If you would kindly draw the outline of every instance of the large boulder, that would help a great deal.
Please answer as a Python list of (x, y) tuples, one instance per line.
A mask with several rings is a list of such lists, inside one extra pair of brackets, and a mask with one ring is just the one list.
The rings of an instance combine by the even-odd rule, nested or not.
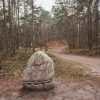
[(31, 57), (28, 62), (28, 64), (25, 70), (24, 69), (23, 77), (23, 81), (22, 83), (25, 88), (37, 90), (48, 90), (54, 88), (53, 84), (54, 72), (54, 67), (53, 60), (46, 54), (42, 51), (37, 51), (39, 52), (34, 53)]

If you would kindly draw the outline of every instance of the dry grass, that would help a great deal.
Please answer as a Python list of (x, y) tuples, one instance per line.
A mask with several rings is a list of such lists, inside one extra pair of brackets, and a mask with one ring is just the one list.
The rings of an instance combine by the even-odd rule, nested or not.
[[(29, 51), (27, 52), (23, 51), (25, 50), (21, 51), (22, 50), (18, 51), (17, 50), (16, 54), (6, 54), (5, 60), (3, 61), (2, 68), (0, 71), (0, 78), (6, 78), (13, 77), (19, 75), (21, 75), (23, 71), (27, 65), (28, 60), (32, 54), (33, 53)], [(51, 55), (50, 55), (54, 61), (55, 65), (55, 76), (57, 77), (64, 76), (68, 76), (76, 78), (83, 77), (84, 77), (84, 72), (83, 68), (77, 68), (79, 67), (76, 67), (80, 65), (72, 62), (68, 62), (70, 61), (65, 62), (59, 59), (58, 59), (55, 57)]]
[(90, 80), (94, 82), (95, 82), (95, 83), (100, 85), (100, 77), (92, 75), (91, 71), (89, 70), (91, 69), (88, 69), (84, 66), (78, 63), (70, 61), (64, 61), (55, 57), (56, 56), (49, 55), (53, 58), (55, 65), (55, 77), (59, 77), (68, 78), (75, 79), (83, 81)]
[(96, 57), (100, 57), (100, 49), (96, 50), (98, 51), (94, 50), (90, 51), (85, 49), (76, 49), (70, 50), (67, 48), (66, 47), (63, 51), (64, 54), (73, 54), (80, 55), (89, 56), (93, 57), (91, 56)]
[(32, 52), (28, 51), (29, 52), (25, 52), (24, 50), (19, 50), (14, 54), (7, 53), (6, 56), (1, 65), (3, 66), (1, 66), (2, 68), (0, 70), (0, 78), (5, 78), (3, 79), (12, 77), (22, 75), (22, 73), (25, 68), (27, 64), (27, 62), (29, 58), (32, 54)]
[[(84, 67), (84, 66), (78, 63), (73, 62), (69, 61), (66, 61), (66, 62), (53, 56), (49, 54), (52, 58), (54, 60), (55, 68), (55, 77), (63, 77), (77, 79), (81, 80), (85, 80), (87, 79), (97, 81), (99, 84), (100, 82), (100, 78), (90, 75), (92, 74), (87, 73), (87, 71)], [(4, 64), (1, 70), (0, 71), (0, 78), (4, 79), (8, 78), (6, 79), (17, 76), (21, 76), (23, 72), (23, 71), (27, 65), (28, 60), (33, 53), (33, 52), (30, 51), (26, 52), (22, 50), (18, 51), (17, 50), (16, 54), (7, 54), (5, 59)]]
[(89, 75), (85, 73), (85, 69), (84, 66), (83, 66), (80, 64), (75, 62), (69, 61), (64, 61), (53, 56), (51, 57), (53, 58), (55, 65), (55, 76), (57, 77), (61, 76), (65, 76), (69, 77), (67, 76), (74, 78), (83, 78), (88, 76)]

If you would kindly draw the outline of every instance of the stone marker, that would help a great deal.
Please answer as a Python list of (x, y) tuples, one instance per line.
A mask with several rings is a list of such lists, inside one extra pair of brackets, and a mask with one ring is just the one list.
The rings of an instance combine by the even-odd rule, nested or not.
[(28, 62), (28, 64), (25, 70), (24, 69), (23, 77), (23, 81), (22, 83), (25, 88), (36, 90), (49, 90), (55, 87), (53, 85), (54, 71), (54, 67), (53, 60), (46, 54), (42, 51), (37, 51), (39, 52), (34, 53), (31, 57)]

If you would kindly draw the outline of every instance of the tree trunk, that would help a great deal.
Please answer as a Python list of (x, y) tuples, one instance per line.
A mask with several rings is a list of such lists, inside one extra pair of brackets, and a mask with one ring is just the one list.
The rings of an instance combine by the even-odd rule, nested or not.
[(6, 23), (7, 25), (6, 18), (6, 13), (5, 4), (5, 0), (3, 0), (3, 9), (4, 19), (5, 29), (5, 33), (4, 31), (5, 35), (5, 48), (7, 52), (8, 50), (8, 46), (7, 33), (7, 27)]
[(95, 14), (95, 21), (94, 19), (95, 25), (95, 33), (96, 39), (95, 37), (96, 41), (96, 50), (97, 52), (98, 44), (98, 38), (99, 26), (99, 13), (98, 8), (99, 10), (98, 6), (99, 0), (96, 0), (94, 6), (95, 12), (94, 10)]
[(91, 8), (91, 4), (90, 0), (89, 0), (88, 5), (88, 13), (87, 11), (88, 16), (87, 19), (88, 23), (87, 21), (88, 25), (88, 45), (90, 52), (92, 48), (92, 21)]

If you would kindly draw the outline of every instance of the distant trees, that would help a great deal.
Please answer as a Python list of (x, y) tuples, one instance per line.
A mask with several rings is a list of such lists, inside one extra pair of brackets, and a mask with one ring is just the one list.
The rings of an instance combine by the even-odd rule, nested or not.
[(0, 50), (5, 50), (5, 51), (14, 53), (18, 48), (25, 48), (26, 51), (28, 47), (34, 51), (36, 47), (41, 46), (45, 46), (45, 47), (47, 51), (47, 43), (48, 41), (57, 39), (60, 40), (65, 39), (67, 44), (70, 49), (74, 49), (76, 48), (81, 49), (85, 49), (83, 48), (90, 50), (94, 49), (98, 50), (100, 47), (100, 0), (56, 0), (55, 6), (53, 6), (52, 11), (52, 17), (51, 14), (47, 11), (46, 11), (41, 7), (37, 7), (34, 0), (0, 0)]
[(19, 46), (18, 41), (19, 40), (18, 37), (18, 30), (17, 23), (18, 25), (17, 21), (18, 13), (17, 4), (17, 0), (2, 0), (1, 2), (0, 0), (1, 5), (2, 3), (1, 10), (3, 10), (3, 14), (2, 12), (3, 18), (1, 20), (2, 24), (1, 22), (1, 26), (0, 29), (1, 27), (1, 32), (0, 32), (4, 38), (4, 39), (1, 40), (3, 44), (1, 48), (7, 50), (5, 51), (15, 52), (15, 51), (18, 47)]
[(90, 50), (94, 48), (96, 49), (100, 47), (100, 30), (99, 26), (100, 22), (100, 10), (99, 8), (100, 4), (100, 0), (56, 0), (56, 3), (54, 7), (53, 6), (54, 18), (56, 21), (56, 25), (60, 33), (59, 34), (61, 37), (62, 35), (64, 39), (65, 38), (70, 49), (79, 48), (88, 48)]
[(27, 50), (27, 48), (33, 49), (34, 52), (36, 46), (37, 47), (40, 43), (47, 47), (46, 44), (46, 43), (48, 40), (48, 34), (50, 33), (51, 21), (51, 16), (49, 12), (44, 10), (42, 7), (37, 7), (34, 2), (36, 2), (33, 0), (0, 0), (0, 49), (5, 51), (14, 53), (19, 47), (24, 48)]

